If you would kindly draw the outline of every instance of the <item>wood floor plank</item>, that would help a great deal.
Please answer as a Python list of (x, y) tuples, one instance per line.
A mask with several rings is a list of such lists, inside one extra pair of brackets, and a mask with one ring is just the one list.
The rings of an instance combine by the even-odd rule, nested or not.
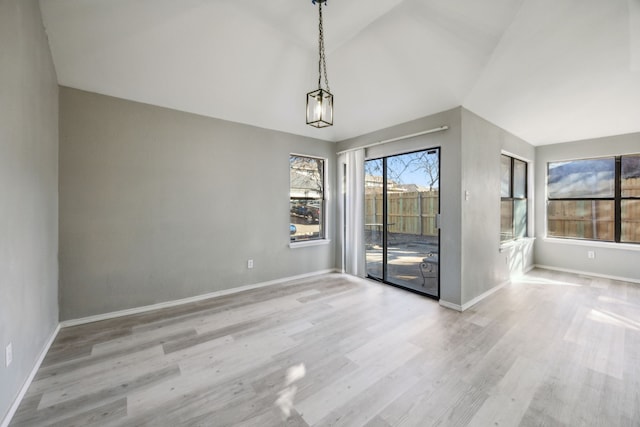
[[(46, 400), (50, 398), (51, 393), (63, 393), (67, 388), (71, 394), (64, 397), (68, 398), (79, 389), (84, 393), (89, 392), (92, 386), (100, 388), (105, 384), (105, 380), (114, 380), (118, 378), (125, 380), (130, 377), (130, 371), (134, 371), (137, 366), (145, 366), (147, 370), (156, 368), (148, 366), (153, 363), (157, 366), (158, 362), (164, 362), (164, 353), (160, 345), (155, 345), (154, 347), (144, 348), (124, 354), (113, 355), (109, 354), (94, 358), (80, 360), (75, 366), (64, 365), (57, 369), (53, 366), (47, 367), (47, 376), (36, 378), (32, 383), (31, 387), (34, 392), (47, 392)], [(87, 378), (92, 378), (92, 385), (83, 385)], [(77, 386), (82, 383), (82, 387)]]
[(624, 382), (624, 388), (621, 399), (622, 409), (622, 417), (626, 420), (640, 420), (640, 329), (636, 330), (627, 330), (625, 342), (623, 379), (627, 379)]
[(237, 307), (232, 310), (226, 310), (201, 318), (195, 326), (199, 333), (205, 333), (228, 326), (232, 326), (239, 323), (254, 320), (265, 320), (273, 317), (278, 318), (280, 314), (286, 313), (289, 314), (298, 309), (309, 308), (297, 300), (299, 296), (312, 295), (319, 293), (317, 289), (309, 289), (301, 292), (270, 299), (268, 303), (264, 301), (253, 301), (252, 303)]
[(355, 371), (338, 379), (324, 388), (296, 404), (296, 408), (307, 422), (312, 425), (320, 421), (325, 414), (341, 406), (343, 402), (351, 399), (363, 392), (380, 378), (390, 373), (419, 353), (420, 349), (412, 344), (407, 342), (387, 349), (384, 353), (373, 355), (362, 360)]
[(364, 425), (364, 427), (392, 427), (391, 425), (384, 420), (378, 415), (376, 415), (376, 416)]
[(11, 426), (262, 426), (365, 426), (374, 427), (407, 426), (640, 426), (640, 285), (614, 280), (535, 269), (462, 313), (440, 307), (436, 301), (375, 282), (338, 274), (332, 274), (253, 289), (165, 309), (61, 329), (13, 419)]
[(43, 405), (41, 401), (36, 411), (32, 411), (28, 413), (23, 413), (19, 418), (12, 420), (18, 425), (32, 426), (43, 425), (48, 425), (52, 423), (59, 422), (70, 417), (73, 417), (97, 407), (122, 398), (133, 391), (141, 389), (160, 381), (179, 375), (179, 370), (177, 366), (166, 368), (140, 376), (131, 375), (130, 381), (118, 385), (105, 387), (96, 392), (92, 393), (82, 394), (82, 389), (76, 389), (74, 394), (79, 395), (51, 405)]
[(430, 387), (413, 387), (382, 412), (382, 418), (394, 426), (443, 425), (466, 425), (488, 396), (483, 392), (453, 376), (443, 377), (443, 381), (438, 381)]
[(256, 427), (271, 426), (294, 427), (309, 427), (309, 426), (297, 411), (293, 410), (288, 418), (283, 418), (279, 411), (275, 409), (259, 415), (236, 424), (235, 427)]
[(540, 383), (546, 372), (544, 364), (520, 355), (505, 375), (491, 392), (487, 399), (469, 422), (468, 426), (479, 427), (494, 425), (500, 426), (519, 425), (527, 410)]
[(579, 345), (582, 350), (581, 364), (586, 367), (621, 379), (623, 367), (625, 326), (618, 321), (615, 316), (593, 308), (581, 307), (576, 313), (566, 334), (564, 339)]
[(255, 319), (242, 322), (220, 328), (211, 330), (205, 333), (199, 333), (196, 335), (187, 337), (169, 342), (162, 345), (165, 354), (168, 354), (202, 344), (223, 337), (232, 335), (236, 333), (244, 331), (260, 324), (263, 319)]
[(99, 425), (111, 422), (117, 422), (126, 416), (126, 398), (122, 398), (100, 406), (98, 406), (82, 413), (66, 418), (52, 424), (52, 426), (59, 427), (82, 427), (88, 425)]
[(345, 401), (337, 408), (327, 414), (316, 425), (322, 425), (341, 426), (366, 425), (376, 418), (380, 410), (398, 398), (409, 389), (425, 379), (422, 374), (422, 366), (424, 362), (422, 355), (418, 354), (409, 361), (388, 374), (382, 377), (363, 392), (356, 395), (350, 400)]
[(93, 345), (92, 350), (91, 357), (94, 358), (101, 356), (112, 357), (118, 354), (118, 352), (123, 353), (134, 352), (140, 349), (151, 347), (173, 341), (191, 337), (197, 334), (196, 329), (178, 325), (180, 327), (160, 329), (145, 333), (146, 332), (137, 333), (134, 331), (131, 335), (113, 340), (101, 342)]

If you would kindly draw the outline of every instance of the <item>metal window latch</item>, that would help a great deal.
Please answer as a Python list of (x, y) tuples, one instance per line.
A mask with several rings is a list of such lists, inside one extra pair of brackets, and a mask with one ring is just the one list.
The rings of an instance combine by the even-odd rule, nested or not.
[(435, 219), (435, 227), (438, 229), (440, 229), (441, 217), (440, 213), (437, 213)]

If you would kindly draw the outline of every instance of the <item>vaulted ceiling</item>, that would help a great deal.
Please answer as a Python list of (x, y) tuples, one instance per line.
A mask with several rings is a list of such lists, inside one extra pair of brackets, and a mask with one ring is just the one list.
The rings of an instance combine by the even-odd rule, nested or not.
[(61, 85), (194, 113), (332, 141), (338, 141), (461, 105), (535, 145), (640, 131), (640, 0), (331, 0), (323, 9), (329, 83), (335, 98), (335, 125), (322, 130), (305, 126), (305, 93), (317, 87), (317, 8), (308, 0), (40, 0), (58, 78)]

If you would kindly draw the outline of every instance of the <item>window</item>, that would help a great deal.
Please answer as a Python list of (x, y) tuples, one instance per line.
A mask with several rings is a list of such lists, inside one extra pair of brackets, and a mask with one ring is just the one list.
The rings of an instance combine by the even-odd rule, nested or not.
[(501, 242), (526, 237), (527, 233), (527, 163), (521, 160), (505, 155), (501, 155)]
[(620, 163), (621, 163), (620, 172), (621, 178), (620, 189), (621, 193), (620, 198), (620, 242), (627, 243), (640, 243), (640, 154), (636, 155), (621, 156)]
[(555, 162), (548, 163), (547, 186), (547, 235), (553, 237), (632, 243), (640, 243), (640, 154), (623, 156)]
[(324, 213), (325, 209), (324, 190), (324, 183), (325, 161), (322, 159), (297, 155), (290, 155), (290, 242), (295, 242), (322, 239), (324, 238)]

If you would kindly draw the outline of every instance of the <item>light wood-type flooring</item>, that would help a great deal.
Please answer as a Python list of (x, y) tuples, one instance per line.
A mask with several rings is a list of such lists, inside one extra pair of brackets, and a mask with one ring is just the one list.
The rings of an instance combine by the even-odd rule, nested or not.
[(168, 309), (62, 329), (51, 348), (12, 421), (12, 426), (281, 426), (333, 425), (338, 426), (640, 426), (640, 285), (536, 269), (463, 313), (443, 308), (436, 301), (389, 286), (336, 274), (260, 288)]

